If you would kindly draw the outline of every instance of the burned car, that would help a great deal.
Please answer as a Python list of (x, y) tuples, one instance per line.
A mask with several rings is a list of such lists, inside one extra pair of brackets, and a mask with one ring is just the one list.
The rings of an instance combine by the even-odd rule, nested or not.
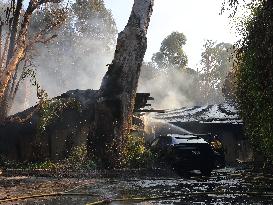
[(177, 134), (166, 134), (168, 135), (159, 136), (151, 142), (151, 151), (156, 154), (159, 161), (169, 163), (175, 170), (178, 174), (182, 174), (187, 171), (194, 170), (200, 170), (203, 175), (210, 175), (213, 169), (216, 168), (216, 163), (217, 153), (211, 144), (199, 136), (192, 134), (183, 134), (185, 135)]

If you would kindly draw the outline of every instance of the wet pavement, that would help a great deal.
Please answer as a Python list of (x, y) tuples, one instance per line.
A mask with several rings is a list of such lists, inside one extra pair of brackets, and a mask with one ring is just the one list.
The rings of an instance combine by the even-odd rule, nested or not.
[[(186, 176), (180, 177), (171, 172), (166, 175), (160, 175), (156, 177), (146, 176), (143, 174), (136, 176), (131, 175), (127, 176), (123, 174), (109, 177), (88, 179), (54, 179), (56, 183), (63, 181), (65, 190), (71, 190), (69, 193), (87, 193), (91, 196), (79, 195), (81, 196), (61, 196), (36, 199), (31, 199), (9, 203), (5, 204), (22, 204), (27, 205), (42, 204), (49, 205), (66, 204), (70, 205), (74, 204), (80, 205), (104, 199), (115, 199), (137, 197), (145, 198), (147, 201), (133, 201), (113, 202), (109, 204), (113, 205), (136, 204), (142, 205), (165, 204), (218, 204), (224, 205), (229, 204), (273, 204), (273, 175), (266, 175), (259, 173), (253, 173), (250, 169), (242, 168), (224, 168), (226, 169), (215, 170), (210, 177), (206, 177), (202, 176), (198, 173), (191, 173)], [(148, 200), (150, 197), (169, 196), (165, 198)], [(36, 178), (36, 180), (44, 180), (48, 182), (49, 178)], [(258, 193), (267, 193), (269, 196), (263, 196)], [(57, 184), (55, 184), (56, 187), (52, 187), (52, 191), (56, 191)], [(68, 186), (71, 182), (73, 186)]]

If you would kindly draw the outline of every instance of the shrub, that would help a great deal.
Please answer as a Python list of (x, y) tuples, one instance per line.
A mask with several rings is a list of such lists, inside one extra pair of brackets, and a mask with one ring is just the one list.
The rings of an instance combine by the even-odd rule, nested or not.
[(249, 136), (253, 145), (254, 149), (264, 154), (264, 155), (268, 160), (273, 161), (273, 60), (272, 62), (273, 56), (273, 2), (268, 0), (269, 1), (262, 1), (253, 11), (253, 16), (246, 24), (246, 34), (244, 37), (238, 53), (237, 86), (236, 94), (238, 98), (240, 113), (245, 125), (247, 136)]

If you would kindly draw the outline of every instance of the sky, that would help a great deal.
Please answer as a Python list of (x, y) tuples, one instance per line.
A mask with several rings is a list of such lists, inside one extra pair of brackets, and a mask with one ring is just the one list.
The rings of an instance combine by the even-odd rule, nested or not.
[[(230, 21), (226, 15), (219, 15), (223, 0), (155, 0), (154, 8), (148, 32), (148, 47), (145, 56), (145, 61), (150, 61), (153, 53), (159, 51), (160, 45), (163, 39), (174, 31), (183, 32), (188, 40), (184, 48), (189, 60), (189, 67), (195, 69), (201, 58), (202, 48), (206, 39), (222, 42), (234, 43), (236, 41), (236, 37), (235, 33), (231, 31)], [(122, 31), (128, 20), (131, 10), (133, 4), (133, 0), (105, 0), (106, 7), (111, 10), (119, 31)]]

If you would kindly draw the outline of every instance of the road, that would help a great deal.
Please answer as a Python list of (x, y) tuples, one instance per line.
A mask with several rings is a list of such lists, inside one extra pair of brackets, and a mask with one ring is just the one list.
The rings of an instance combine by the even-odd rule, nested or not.
[[(230, 204), (273, 204), (273, 175), (268, 175), (257, 173), (245, 168), (225, 168), (213, 172), (211, 177), (204, 177), (197, 173), (191, 173), (186, 176), (180, 177), (171, 172), (167, 174), (158, 174), (158, 176), (146, 176), (143, 173), (134, 175), (116, 174), (110, 177), (74, 178), (17, 177), (1, 177), (0, 198), (9, 198), (13, 196), (17, 196), (65, 191), (70, 190), (68, 193), (79, 193), (84, 194), (79, 196), (61, 196), (38, 198), (3, 203), (5, 204), (17, 204), (32, 205), (36, 204), (51, 205), (75, 205), (79, 205), (104, 199), (113, 199), (135, 197), (145, 198), (147, 201), (126, 201), (122, 202), (114, 201), (111, 205), (137, 204), (142, 205), (165, 204), (219, 204), (223, 205)], [(165, 196), (165, 198), (149, 200), (151, 197)], [(269, 196), (263, 196), (257, 193), (267, 193)], [(87, 192), (90, 196), (83, 195)], [(158, 173), (162, 172), (159, 169)]]

